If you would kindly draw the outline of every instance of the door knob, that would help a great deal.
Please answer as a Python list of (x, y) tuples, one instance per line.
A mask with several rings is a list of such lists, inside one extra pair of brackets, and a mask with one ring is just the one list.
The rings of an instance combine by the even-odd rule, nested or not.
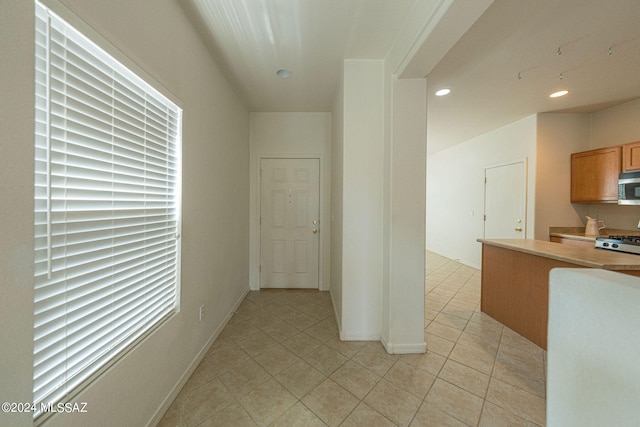
[(522, 228), (520, 227), (516, 227), (514, 230), (517, 232), (522, 232)]
[(317, 234), (318, 233), (318, 229), (313, 228), (315, 229), (312, 230), (313, 234)]

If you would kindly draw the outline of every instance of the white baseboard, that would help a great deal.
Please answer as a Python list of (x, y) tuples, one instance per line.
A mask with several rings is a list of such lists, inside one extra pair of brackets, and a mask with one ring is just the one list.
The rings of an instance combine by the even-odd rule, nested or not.
[(426, 342), (405, 344), (394, 344), (382, 339), (381, 338), (381, 343), (389, 354), (414, 354), (425, 353), (427, 349)]
[(425, 353), (427, 348), (426, 342), (413, 343), (409, 344), (393, 344), (387, 340), (387, 338), (382, 335), (380, 331), (363, 331), (351, 332), (343, 331), (340, 318), (332, 295), (330, 294), (335, 317), (339, 333), (340, 340), (345, 341), (379, 341), (384, 347), (389, 354), (406, 354)]
[(336, 320), (340, 340), (345, 341), (380, 341), (380, 332), (346, 332), (342, 330), (341, 318), (338, 315), (338, 310), (337, 310), (333, 296), (330, 291), (332, 305), (333, 307), (335, 320)]
[(251, 289), (246, 289), (235, 303), (232, 309), (228, 312), (223, 321), (214, 332), (197, 354), (184, 373), (157, 410), (147, 424), (147, 427), (156, 426), (160, 421), (200, 363), (220, 334), (229, 322), (248, 293)]
[(343, 341), (380, 341), (380, 335), (379, 331), (373, 332), (362, 331), (354, 332), (347, 332), (340, 330), (340, 339)]

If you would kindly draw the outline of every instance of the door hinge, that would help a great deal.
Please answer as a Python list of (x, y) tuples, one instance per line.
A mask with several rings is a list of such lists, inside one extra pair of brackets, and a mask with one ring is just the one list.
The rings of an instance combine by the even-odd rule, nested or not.
[(260, 273), (262, 268), (260, 264), (259, 269), (259, 271)]
[(486, 215), (483, 215), (483, 220), (486, 221)]
[(487, 183), (487, 179), (485, 176), (484, 181), (485, 185)]

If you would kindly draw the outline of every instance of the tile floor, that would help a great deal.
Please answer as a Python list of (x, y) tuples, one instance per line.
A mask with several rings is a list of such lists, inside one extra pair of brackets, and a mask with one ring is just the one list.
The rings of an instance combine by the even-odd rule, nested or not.
[(343, 342), (339, 340), (329, 293), (309, 291), (272, 291), (250, 292), (161, 421), (160, 426), (430, 426), (541, 426), (545, 424), (545, 352), (506, 327), (479, 311), (480, 271), (428, 252), (425, 309), (425, 336), (428, 350), (426, 354), (388, 355), (379, 342)]

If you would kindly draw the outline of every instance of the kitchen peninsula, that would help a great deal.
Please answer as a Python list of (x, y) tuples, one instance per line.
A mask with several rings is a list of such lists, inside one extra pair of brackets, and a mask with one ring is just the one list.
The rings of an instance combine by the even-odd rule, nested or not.
[(482, 277), (481, 310), (546, 350), (547, 344), (548, 294), (549, 271), (554, 268), (595, 268), (611, 270), (640, 277), (640, 256), (636, 255), (597, 249), (585, 246), (577, 246), (545, 241), (528, 239), (478, 239), (482, 244)]

